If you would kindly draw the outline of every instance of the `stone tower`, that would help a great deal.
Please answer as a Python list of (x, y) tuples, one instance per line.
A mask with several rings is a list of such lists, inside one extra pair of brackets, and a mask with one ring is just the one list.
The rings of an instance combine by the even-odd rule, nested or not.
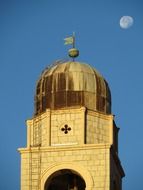
[(27, 147), (18, 149), (21, 155), (21, 190), (104, 190), (122, 190), (122, 177), (124, 177), (124, 173), (118, 155), (118, 129), (114, 121), (114, 117), (111, 113), (111, 99), (110, 90), (106, 81), (94, 68), (87, 64), (71, 61), (67, 62), (62, 62), (45, 69), (37, 82), (35, 98), (35, 112), (33, 117), (27, 121)]

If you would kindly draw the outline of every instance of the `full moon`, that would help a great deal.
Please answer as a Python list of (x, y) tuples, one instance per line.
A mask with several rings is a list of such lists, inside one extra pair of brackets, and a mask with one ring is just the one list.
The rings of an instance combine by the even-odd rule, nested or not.
[(121, 16), (120, 23), (120, 27), (124, 29), (126, 29), (130, 28), (133, 24), (134, 21), (132, 17), (130, 16), (123, 16), (122, 18)]

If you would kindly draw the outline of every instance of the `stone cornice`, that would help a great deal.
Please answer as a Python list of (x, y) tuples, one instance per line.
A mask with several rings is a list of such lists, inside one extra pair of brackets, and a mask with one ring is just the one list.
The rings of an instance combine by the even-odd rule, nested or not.
[(114, 117), (114, 116), (110, 114), (108, 115), (98, 111), (95, 111), (87, 109), (87, 114), (98, 117), (102, 118), (107, 120), (115, 118)]
[(57, 146), (41, 147), (36, 147), (24, 148), (20, 148), (17, 150), (21, 153), (33, 152), (39, 152), (37, 151), (47, 152), (62, 151), (68, 151), (83, 150), (87, 150), (91, 149), (89, 150), (94, 149), (92, 150), (97, 149), (110, 149), (111, 145), (109, 144), (83, 144), (85, 145), (81, 145), (67, 146), (63, 145), (65, 146), (60, 145), (62, 146)]

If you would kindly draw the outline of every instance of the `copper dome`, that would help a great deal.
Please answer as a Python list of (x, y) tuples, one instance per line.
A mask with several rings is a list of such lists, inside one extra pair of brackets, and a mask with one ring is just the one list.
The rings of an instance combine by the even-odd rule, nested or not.
[(36, 89), (35, 102), (35, 115), (45, 111), (49, 108), (52, 109), (57, 109), (78, 106), (84, 106), (91, 110), (98, 111), (102, 112), (106, 114), (111, 114), (111, 99), (110, 90), (106, 81), (94, 68), (87, 64), (76, 62), (69, 61), (67, 62), (61, 63), (46, 69), (44, 71), (41, 75), (37, 83)]

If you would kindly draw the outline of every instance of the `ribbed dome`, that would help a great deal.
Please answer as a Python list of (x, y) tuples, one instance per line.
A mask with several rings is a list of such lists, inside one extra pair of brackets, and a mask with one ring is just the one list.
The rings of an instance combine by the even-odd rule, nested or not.
[(77, 62), (63, 62), (65, 63), (58, 64), (49, 68), (45, 69), (37, 83), (35, 99), (35, 115), (45, 111), (48, 108), (55, 109), (78, 106), (84, 106), (91, 110), (98, 111), (102, 112), (106, 114), (111, 114), (111, 97), (109, 88), (107, 83), (103, 77), (93, 68), (90, 65)]

